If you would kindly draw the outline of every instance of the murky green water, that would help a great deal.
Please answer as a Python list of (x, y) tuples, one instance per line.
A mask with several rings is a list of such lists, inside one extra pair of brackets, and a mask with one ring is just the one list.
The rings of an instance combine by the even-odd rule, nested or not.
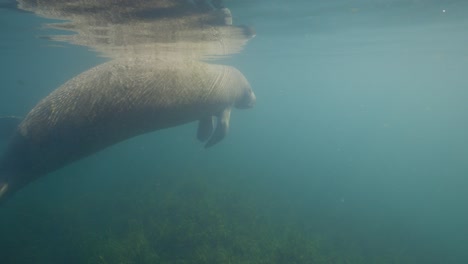
[[(0, 263), (421, 263), (465, 263), (468, 259), (468, 211), (466, 207), (468, 184), (468, 106), (467, 102), (468, 36), (468, 4), (462, 1), (260, 1), (226, 1), (225, 5), (231, 9), (235, 25), (249, 25), (255, 28), (256, 36), (247, 43), (242, 52), (221, 61), (239, 68), (249, 80), (257, 97), (257, 105), (252, 109), (232, 112), (229, 136), (217, 146), (206, 150), (195, 140), (196, 124), (190, 124), (137, 137), (114, 146), (48, 175), (25, 187), (0, 208)], [(24, 115), (41, 99), (70, 78), (106, 60), (84, 47), (37, 37), (57, 33), (42, 26), (45, 20), (32, 14), (5, 8), (0, 10), (0, 115)]]

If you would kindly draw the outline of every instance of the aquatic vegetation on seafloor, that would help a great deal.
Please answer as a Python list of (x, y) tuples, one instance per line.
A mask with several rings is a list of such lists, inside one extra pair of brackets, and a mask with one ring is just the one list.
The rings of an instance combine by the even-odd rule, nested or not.
[[(5, 254), (6, 263), (67, 263), (127, 264), (166, 263), (341, 263), (395, 263), (395, 259), (400, 258), (401, 264), (404, 256), (389, 255), (383, 256), (365, 256), (359, 246), (351, 241), (339, 246), (333, 243), (332, 239), (305, 226), (303, 221), (293, 214), (283, 215), (281, 205), (272, 206), (272, 198), (257, 192), (250, 192), (247, 183), (216, 179), (205, 175), (190, 175), (189, 174), (146, 179), (131, 186), (114, 186), (114, 190), (86, 195), (82, 195), (75, 199), (47, 205), (43, 203), (34, 204), (36, 210), (22, 216), (17, 213), (17, 221), (6, 235), (0, 238), (2, 244), (28, 240), (19, 247), (12, 246)], [(13, 234), (14, 230), (20, 230), (24, 233)], [(24, 206), (32, 202), (23, 200)], [(14, 210), (13, 205), (6, 210)], [(22, 205), (18, 201), (14, 206)]]

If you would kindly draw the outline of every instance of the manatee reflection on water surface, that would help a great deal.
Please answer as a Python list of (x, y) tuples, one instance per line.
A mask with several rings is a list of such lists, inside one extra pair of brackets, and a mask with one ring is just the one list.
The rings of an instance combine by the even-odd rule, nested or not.
[(149, 56), (171, 58), (180, 57), (197, 59), (224, 56), (239, 52), (247, 40), (254, 36), (253, 29), (245, 26), (232, 26), (232, 13), (218, 1), (172, 1), (168, 0), (138, 1), (128, 0), (124, 1), (114, 0), (102, 1), (98, 0), (90, 1), (43, 1), (19, 0), (19, 8), (30, 11), (47, 18), (64, 20), (65, 22), (48, 24), (52, 28), (68, 30), (77, 33), (70, 35), (55, 35), (50, 37), (54, 40), (65, 41), (75, 44), (87, 46), (111, 58), (126, 56)]

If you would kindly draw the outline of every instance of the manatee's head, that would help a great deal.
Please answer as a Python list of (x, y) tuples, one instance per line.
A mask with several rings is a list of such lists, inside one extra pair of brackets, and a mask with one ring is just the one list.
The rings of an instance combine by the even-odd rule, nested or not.
[(246, 109), (251, 108), (255, 105), (256, 101), (256, 97), (249, 84), (243, 90), (240, 96), (236, 102), (235, 103), (235, 107), (239, 109)]

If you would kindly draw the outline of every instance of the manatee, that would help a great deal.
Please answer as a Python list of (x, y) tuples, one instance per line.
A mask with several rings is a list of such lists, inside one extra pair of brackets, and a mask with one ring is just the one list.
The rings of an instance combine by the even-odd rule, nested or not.
[(5, 199), (30, 182), (48, 173), (114, 144), (138, 135), (199, 120), (197, 138), (206, 143), (204, 147), (211, 147), (223, 139), (228, 131), (231, 111), (233, 107), (241, 109), (254, 107), (256, 98), (248, 82), (241, 72), (233, 67), (194, 61), (175, 60), (171, 61), (137, 58), (139, 59), (116, 59), (97, 66), (84, 72), (65, 83), (37, 104), (27, 115), (17, 127), (0, 162), (0, 201)]

